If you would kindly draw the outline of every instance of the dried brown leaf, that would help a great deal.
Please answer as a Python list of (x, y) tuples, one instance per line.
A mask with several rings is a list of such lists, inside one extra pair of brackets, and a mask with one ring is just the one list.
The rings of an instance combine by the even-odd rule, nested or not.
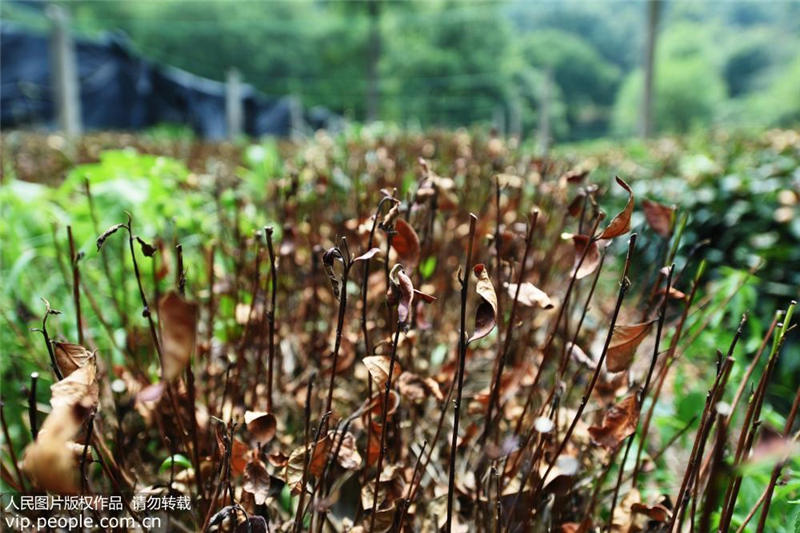
[[(523, 282), (519, 289), (518, 303), (524, 306), (531, 307), (537, 306), (543, 309), (551, 309), (553, 304), (548, 295), (543, 291), (530, 282)], [(512, 283), (508, 285), (508, 294), (512, 299), (515, 297), (518, 284)]]
[(328, 435), (332, 442), (332, 451), (339, 450), (336, 460), (341, 467), (347, 470), (357, 470), (362, 465), (362, 458), (357, 449), (354, 435), (347, 431), (343, 436), (339, 433), (331, 431)]
[(672, 512), (663, 504), (648, 505), (640, 502), (631, 504), (631, 509), (632, 513), (645, 515), (652, 520), (657, 522), (664, 523), (670, 520)]
[(94, 356), (91, 352), (82, 346), (77, 344), (54, 342), (53, 345), (57, 364), (64, 377), (68, 377), (74, 371), (84, 366), (89, 362), (93, 360)]
[(609, 372), (620, 372), (629, 368), (633, 360), (636, 350), (646, 337), (650, 327), (654, 323), (652, 321), (630, 325), (616, 325), (614, 329), (607, 353), (606, 364)]
[(253, 494), (256, 505), (260, 505), (264, 503), (269, 495), (270, 483), (270, 476), (264, 464), (260, 460), (253, 458), (247, 464), (244, 470), (244, 481), (242, 487), (244, 491)]
[(671, 206), (664, 205), (647, 199), (645, 199), (642, 204), (645, 217), (647, 222), (654, 231), (663, 237), (669, 237), (672, 232), (672, 227), (675, 208)]
[(414, 229), (403, 219), (398, 219), (395, 223), (395, 233), (392, 238), (391, 245), (397, 253), (399, 260), (406, 268), (413, 269), (419, 264), (420, 256), (420, 244), (419, 239)]
[(276, 430), (276, 418), (270, 413), (264, 412), (246, 411), (244, 415), (244, 419), (248, 430), (256, 441), (263, 444), (271, 441), (275, 434)]
[(159, 316), (162, 332), (162, 348), (163, 356), (162, 367), (164, 380), (170, 381), (178, 377), (188, 364), (195, 346), (198, 317), (198, 305), (193, 302), (188, 302), (175, 291), (171, 291), (159, 301)]
[(636, 398), (636, 394), (630, 394), (617, 404), (613, 405), (604, 415), (601, 426), (590, 426), (588, 429), (589, 433), (594, 441), (607, 448), (612, 450), (617, 448), (623, 440), (634, 433), (638, 424), (639, 414), (639, 406)]
[(573, 240), (575, 251), (575, 256), (573, 270), (576, 279), (582, 279), (595, 271), (599, 265), (601, 260), (600, 252), (596, 241), (585, 235), (576, 234), (567, 236)]
[(415, 293), (415, 290), (411, 281), (402, 266), (398, 264), (392, 270), (390, 274), (390, 279), (399, 294), (399, 298), (397, 302), (398, 308), (398, 323), (405, 324), (408, 320)]
[(497, 299), (495, 291), (484, 264), (479, 264), (474, 267), (473, 272), (477, 279), (476, 290), (481, 299), (475, 313), (475, 329), (473, 334), (468, 340), (469, 343), (487, 336), (494, 328), (496, 324), (497, 304)]
[(617, 176), (615, 181), (624, 189), (628, 192), (629, 196), (627, 203), (624, 209), (613, 218), (600, 236), (600, 239), (610, 239), (626, 233), (630, 230), (630, 221), (634, 207), (634, 197), (631, 189), (627, 183)]

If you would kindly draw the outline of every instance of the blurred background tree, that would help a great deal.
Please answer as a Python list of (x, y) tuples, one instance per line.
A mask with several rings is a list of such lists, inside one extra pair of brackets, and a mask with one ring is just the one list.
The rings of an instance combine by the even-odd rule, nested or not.
[[(179, 67), (201, 76), (222, 80), (228, 68), (237, 67), (245, 81), (270, 96), (296, 95), (308, 106), (323, 105), (355, 121), (368, 120), (371, 100), (374, 118), (406, 125), (455, 127), (484, 122), (529, 135), (540, 121), (539, 112), (546, 107), (552, 136), (558, 141), (635, 134), (641, 113), (643, 50), (647, 28), (647, 5), (641, 1), (529, 3), (522, 0), (410, 0), (403, 2), (298, 0), (294, 1), (174, 0), (147, 2), (75, 0), (67, 2), (76, 32), (91, 37), (112, 29), (124, 33), (135, 50), (154, 61)], [(655, 51), (654, 119), (657, 132), (679, 132), (712, 124), (755, 125), (788, 125), (800, 119), (800, 3), (792, 0), (719, 2), (667, 0), (660, 7), (659, 37)], [(42, 1), (8, 0), (0, 8), (2, 20), (46, 30)]]

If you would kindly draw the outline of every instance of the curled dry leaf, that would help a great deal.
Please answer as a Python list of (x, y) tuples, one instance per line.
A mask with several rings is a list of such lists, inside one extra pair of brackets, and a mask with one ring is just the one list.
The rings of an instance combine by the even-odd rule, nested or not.
[(347, 431), (342, 437), (341, 432), (330, 431), (329, 436), (332, 442), (332, 450), (334, 454), (338, 447), (338, 454), (336, 458), (337, 463), (343, 468), (347, 470), (356, 470), (361, 467), (362, 462), (362, 458), (357, 449), (354, 435)]
[(584, 203), (586, 198), (586, 191), (581, 190), (570, 203), (567, 208), (569, 214), (574, 217), (578, 217), (583, 210)]
[(162, 332), (162, 343), (163, 359), (162, 363), (163, 379), (167, 381), (173, 380), (182, 373), (189, 361), (195, 345), (198, 316), (198, 305), (193, 302), (187, 302), (176, 291), (171, 291), (159, 301), (159, 316)]
[(110, 227), (106, 230), (97, 238), (96, 242), (97, 250), (99, 251), (106, 240), (107, 239), (121, 228), (126, 226), (122, 223), (118, 223)]
[(398, 323), (405, 324), (408, 320), (415, 293), (416, 292), (410, 279), (401, 265), (397, 264), (392, 270), (390, 274), (390, 279), (393, 285), (399, 294), (398, 305)]
[(640, 502), (631, 504), (631, 509), (632, 513), (646, 515), (651, 520), (662, 523), (665, 523), (670, 520), (672, 512), (664, 505), (659, 503), (651, 506)]
[(403, 219), (397, 219), (395, 223), (395, 233), (392, 238), (391, 245), (398, 255), (399, 261), (406, 267), (410, 269), (414, 268), (419, 264), (420, 256), (420, 244), (419, 239), (414, 229)]
[(288, 462), (289, 457), (279, 450), (279, 451), (270, 454), (266, 457), (271, 465), (277, 468), (282, 468), (286, 466)]
[(138, 236), (135, 237), (140, 246), (142, 254), (148, 257), (153, 257), (157, 251), (157, 248), (150, 244), (145, 241)]
[[(389, 395), (389, 400), (387, 408), (387, 417), (393, 416), (399, 406), (400, 400), (399, 394), (394, 390), (390, 390)], [(370, 410), (372, 414), (373, 418), (378, 417), (383, 418), (383, 403), (384, 393), (375, 396), (380, 399)]]
[(51, 387), (51, 405), (54, 409), (63, 406), (69, 407), (81, 404), (90, 409), (94, 409), (97, 405), (99, 400), (99, 387), (96, 381), (96, 364), (93, 357), (91, 362), (80, 368), (74, 371), (67, 377), (55, 383)]
[[(307, 454), (305, 446), (300, 446), (290, 454), (286, 467), (286, 482), (290, 487), (293, 493), (297, 493), (301, 490), (303, 474)], [(331, 439), (326, 435), (318, 441), (309, 445), (311, 453), (311, 458), (309, 462), (308, 471), (309, 476), (321, 476), (331, 450)]]
[[(250, 448), (238, 438), (234, 438), (232, 444), (230, 452), (231, 456), (231, 469), (236, 474), (243, 474), (247, 464)], [(226, 447), (225, 443), (227, 440), (226, 431), (220, 424), (215, 425), (215, 434), (217, 445), (218, 457), (223, 458), (226, 452)]]
[(573, 275), (578, 279), (582, 279), (595, 271), (600, 263), (601, 257), (598, 245), (596, 241), (585, 235), (575, 234), (566, 234), (561, 237), (572, 238), (575, 249), (575, 256), (573, 268)]
[(80, 410), (66, 405), (53, 409), (40, 428), (36, 441), (27, 447), (23, 459), (22, 468), (34, 485), (43, 490), (59, 494), (76, 494), (79, 490), (79, 465), (78, 458), (68, 444), (75, 436), (81, 426), (82, 418)]
[(569, 350), (570, 355), (574, 361), (580, 364), (585, 366), (590, 369), (594, 369), (598, 363), (593, 358), (588, 355), (577, 345), (571, 343), (569, 346)]
[[(564, 453), (558, 457), (554, 466), (545, 480), (544, 491), (560, 494), (566, 493), (574, 484), (574, 477), (579, 471), (580, 464), (578, 460), (570, 455)], [(547, 466), (543, 464), (541, 475), (546, 472)]]
[[(674, 299), (681, 300), (685, 300), (687, 296), (685, 293), (673, 287), (669, 287), (669, 297)], [(660, 295), (664, 295), (666, 291), (666, 288), (661, 288), (657, 294)]]
[(253, 494), (256, 505), (260, 505), (264, 503), (269, 495), (270, 483), (270, 477), (264, 463), (254, 457), (247, 464), (244, 470), (244, 482), (242, 486), (243, 490), (249, 493)]
[(497, 304), (497, 299), (495, 291), (484, 264), (479, 264), (474, 267), (473, 272), (477, 279), (476, 290), (481, 299), (475, 313), (475, 329), (473, 334), (468, 340), (469, 343), (487, 336), (494, 328), (496, 324)]
[(630, 221), (634, 207), (634, 198), (632, 190), (627, 183), (617, 176), (615, 181), (624, 189), (628, 192), (629, 197), (625, 208), (613, 218), (600, 236), (600, 239), (610, 239), (626, 233), (630, 230)]
[(422, 302), (429, 303), (431, 303), (437, 300), (437, 297), (418, 290), (414, 288), (413, 292), (415, 296), (419, 298)]
[(574, 183), (578, 183), (582, 181), (589, 173), (589, 169), (580, 167), (571, 170), (567, 172), (563, 175), (567, 182)]
[(663, 237), (668, 237), (671, 235), (675, 208), (645, 199), (642, 204), (645, 217), (648, 224), (655, 232)]
[(431, 395), (439, 401), (443, 401), (443, 395), (437, 382), (431, 378), (423, 378), (418, 375), (411, 372), (403, 372), (398, 379), (398, 387), (401, 394), (410, 400), (415, 403), (421, 403)]
[(64, 377), (68, 377), (71, 373), (87, 364), (94, 356), (90, 351), (78, 344), (54, 342), (53, 344), (56, 361), (61, 372)]
[[(368, 356), (362, 360), (374, 382), (379, 388), (380, 391), (385, 385), (389, 375), (390, 358), (387, 356)], [(395, 361), (393, 372), (393, 376), (399, 375), (401, 371), (400, 365)]]
[(81, 448), (72, 445), (72, 440), (90, 414), (97, 408), (99, 387), (96, 381), (96, 359), (91, 353), (89, 357), (74, 360), (82, 364), (65, 378), (51, 386), (51, 402), (52, 410), (40, 428), (36, 440), (26, 448), (22, 465), (23, 469), (38, 488), (58, 494), (76, 494), (79, 490), (79, 463)]
[(371, 259), (380, 253), (380, 248), (374, 247), (358, 257), (354, 258), (353, 262), (361, 261), (365, 261)]
[[(400, 206), (399, 202), (393, 200), (392, 206), (386, 213), (383, 217), (381, 221), (381, 227), (387, 228), (391, 226), (399, 216), (400, 214), (399, 208)], [(381, 191), (387, 196), (392, 196), (385, 191)]]
[[(519, 289), (518, 303), (524, 306), (531, 307), (537, 306), (543, 309), (552, 309), (553, 305), (548, 295), (533, 284), (529, 282), (523, 282)], [(512, 299), (515, 297), (518, 284), (512, 283), (508, 285), (508, 294)]]
[(609, 372), (619, 372), (628, 369), (632, 363), (635, 352), (638, 347), (646, 337), (650, 327), (654, 323), (652, 321), (630, 325), (615, 325), (610, 344), (607, 353), (606, 364)]
[(248, 430), (257, 442), (264, 443), (271, 441), (275, 434), (276, 430), (276, 418), (270, 413), (264, 412), (246, 411), (244, 415), (244, 419)]
[(601, 426), (590, 426), (588, 429), (589, 433), (594, 441), (608, 449), (615, 449), (626, 438), (634, 433), (638, 424), (639, 414), (639, 406), (636, 398), (636, 394), (630, 394), (617, 404), (612, 406), (605, 414)]
[(332, 290), (336, 299), (338, 300), (340, 295), (340, 283), (339, 278), (334, 269), (334, 265), (336, 260), (342, 261), (341, 252), (337, 248), (333, 247), (325, 252), (322, 257), (323, 265), (330, 282)]

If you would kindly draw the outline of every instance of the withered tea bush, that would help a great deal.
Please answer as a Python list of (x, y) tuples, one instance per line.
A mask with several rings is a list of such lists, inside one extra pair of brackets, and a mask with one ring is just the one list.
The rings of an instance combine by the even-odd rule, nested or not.
[[(703, 248), (685, 240), (686, 219), (679, 208), (636, 196), (623, 176), (610, 180), (557, 160), (534, 160), (497, 137), (484, 140), (459, 134), (335, 145), (321, 138), (298, 148), (260, 190), (224, 165), (205, 175), (191, 174), (159, 202), (181, 206), (159, 218), (160, 203), (146, 213), (128, 212), (106, 229), (94, 198), (98, 185), (88, 180), (73, 201), (88, 206), (97, 248), (82, 250), (70, 230), (67, 247), (57, 230), (53, 252), (64, 268), (59, 301), (49, 297), (34, 334), (16, 332), (51, 363), (30, 383), (25, 430), (14, 439), (3, 418), (6, 447), (1, 479), (13, 493), (68, 495), (122, 494), (125, 507), (116, 514), (140, 521), (149, 513), (130, 504), (135, 495), (189, 497), (190, 508), (169, 511), (169, 530), (180, 531), (723, 531), (765, 531), (773, 493), (796, 446), (797, 392), (781, 428), (767, 430), (762, 415), (773, 372), (792, 324), (793, 302), (777, 312), (749, 362), (742, 355), (750, 318), (743, 315), (730, 341), (699, 362), (687, 360), (699, 332), (727, 309), (706, 296)], [(653, 422), (661, 399), (669, 397), (678, 370), (688, 372), (705, 398), (704, 407), (666, 439)], [(774, 465), (757, 501), (744, 505), (739, 497), (749, 466), (767, 455)], [(37, 381), (52, 374), (48, 409), (36, 403)], [(353, 159), (351, 181), (342, 182), (341, 160)], [(607, 214), (602, 207), (621, 196), (623, 205)], [(730, 381), (734, 366), (746, 366), (741, 381)], [(632, 218), (638, 211), (646, 221), (632, 230)], [(47, 513), (28, 510), (30, 519)]]

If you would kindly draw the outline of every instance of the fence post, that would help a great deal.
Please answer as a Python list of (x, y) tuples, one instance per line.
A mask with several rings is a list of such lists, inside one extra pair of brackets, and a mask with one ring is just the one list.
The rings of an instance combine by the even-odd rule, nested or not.
[(69, 15), (62, 6), (52, 5), (47, 8), (47, 14), (52, 23), (51, 38), (51, 82), (59, 129), (69, 136), (79, 135), (82, 131), (81, 118), (80, 86), (78, 76), (74, 42), (69, 31)]
[(290, 136), (292, 140), (298, 140), (302, 137), (304, 130), (304, 124), (302, 103), (299, 97), (295, 95), (291, 95), (289, 100), (290, 106)]
[(242, 134), (243, 113), (241, 82), (241, 75), (237, 69), (232, 68), (227, 71), (226, 82), (226, 116), (228, 137), (232, 141)]

